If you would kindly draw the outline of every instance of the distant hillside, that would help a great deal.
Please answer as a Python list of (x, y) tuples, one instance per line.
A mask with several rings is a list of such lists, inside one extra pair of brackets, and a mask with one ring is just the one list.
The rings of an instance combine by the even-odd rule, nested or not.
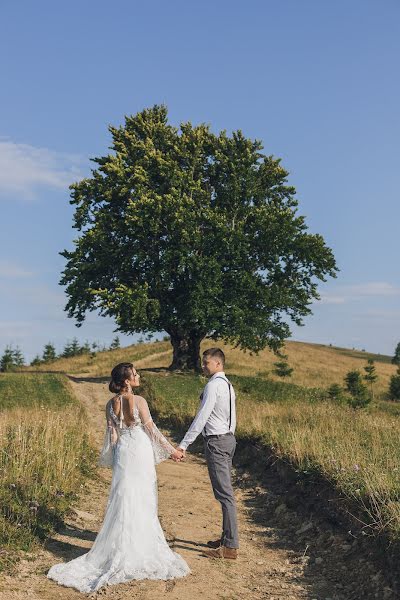
[[(387, 389), (390, 377), (396, 370), (389, 356), (325, 345), (291, 341), (286, 344), (285, 349), (290, 364), (294, 369), (292, 376), (285, 380), (307, 387), (326, 387), (334, 383), (342, 384), (345, 373), (356, 368), (364, 374), (363, 368), (369, 358), (375, 359), (379, 378), (375, 388), (378, 393)], [(66, 359), (59, 359), (50, 364), (37, 367), (41, 371), (64, 371), (69, 373), (96, 376), (108, 376), (114, 364), (125, 361), (134, 362), (137, 368), (168, 368), (172, 358), (172, 349), (169, 342), (153, 342), (133, 345), (115, 350), (96, 353), (96, 356), (84, 355)], [(277, 359), (270, 350), (261, 351), (258, 356), (231, 347), (221, 343), (227, 357), (226, 371), (241, 375), (254, 375), (275, 380), (280, 380), (273, 372), (274, 364)], [(207, 339), (202, 345), (202, 350), (216, 344)]]

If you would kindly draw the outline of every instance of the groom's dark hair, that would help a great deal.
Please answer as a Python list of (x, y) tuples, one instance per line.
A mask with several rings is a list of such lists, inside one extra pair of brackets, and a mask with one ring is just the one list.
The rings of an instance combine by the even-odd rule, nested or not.
[(214, 347), (208, 349), (203, 352), (203, 356), (207, 356), (220, 359), (221, 362), (224, 367), (225, 361), (225, 354), (220, 348)]

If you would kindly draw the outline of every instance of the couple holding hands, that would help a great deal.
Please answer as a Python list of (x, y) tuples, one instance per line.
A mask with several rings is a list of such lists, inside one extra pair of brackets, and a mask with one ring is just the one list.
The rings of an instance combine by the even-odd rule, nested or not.
[(61, 584), (86, 593), (95, 591), (104, 586), (125, 582), (134, 579), (172, 579), (188, 575), (191, 571), (185, 560), (168, 546), (158, 518), (158, 502), (157, 479), (155, 465), (168, 458), (178, 462), (184, 460), (187, 448), (202, 433), (209, 475), (215, 498), (220, 502), (222, 509), (222, 532), (220, 538), (206, 542), (209, 548), (202, 553), (209, 558), (237, 559), (238, 537), (236, 507), (231, 478), (232, 459), (236, 448), (235, 432), (236, 422), (235, 392), (224, 372), (225, 356), (220, 348), (210, 348), (203, 353), (202, 367), (208, 381), (200, 397), (200, 405), (196, 416), (178, 447), (174, 448), (158, 429), (151, 416), (147, 402), (143, 397), (134, 394), (133, 389), (140, 385), (140, 376), (132, 363), (121, 363), (115, 366), (111, 374), (110, 391), (116, 394), (106, 405), (107, 428), (98, 464), (112, 468), (112, 482), (103, 523), (90, 551), (68, 562), (53, 565), (46, 576)]

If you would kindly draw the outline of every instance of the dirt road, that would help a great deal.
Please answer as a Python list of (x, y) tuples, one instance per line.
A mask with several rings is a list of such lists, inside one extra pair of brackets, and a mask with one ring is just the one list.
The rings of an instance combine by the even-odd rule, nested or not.
[[(287, 508), (283, 498), (267, 490), (247, 484), (245, 475), (237, 476), (236, 483), (241, 547), (238, 561), (210, 560), (200, 554), (208, 539), (217, 537), (220, 530), (220, 506), (213, 498), (204, 459), (188, 454), (186, 462), (178, 464), (168, 460), (158, 466), (160, 520), (168, 541), (187, 561), (192, 571), (188, 577), (174, 581), (135, 581), (125, 584), (104, 588), (91, 596), (122, 600), (128, 599), (153, 600), (166, 597), (175, 600), (193, 600), (199, 597), (224, 600), (254, 599), (283, 600), (362, 600), (377, 598), (381, 600), (395, 598), (364, 558), (356, 557), (353, 546), (345, 536), (334, 534), (311, 519), (306, 520)], [(48, 542), (42, 551), (22, 562), (15, 576), (2, 577), (0, 584), (0, 600), (45, 599), (73, 600), (86, 595), (60, 586), (46, 578), (46, 572), (52, 564), (73, 558), (89, 549), (102, 522), (111, 474), (109, 470), (103, 468), (100, 480), (90, 482), (82, 492), (79, 505), (67, 523), (67, 527)], [(100, 446), (104, 430), (104, 406), (110, 395), (105, 381), (76, 377), (71, 380), (75, 393), (87, 409), (93, 438)], [(364, 588), (361, 582), (372, 576), (376, 579)], [(354, 575), (356, 566), (361, 577)]]

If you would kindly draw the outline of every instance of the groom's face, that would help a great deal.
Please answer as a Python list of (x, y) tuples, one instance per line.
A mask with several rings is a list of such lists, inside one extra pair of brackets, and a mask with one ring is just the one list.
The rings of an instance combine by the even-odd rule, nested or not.
[(205, 375), (209, 377), (216, 373), (220, 369), (221, 365), (221, 361), (217, 358), (212, 357), (208, 356), (203, 356), (202, 365), (203, 371)]

